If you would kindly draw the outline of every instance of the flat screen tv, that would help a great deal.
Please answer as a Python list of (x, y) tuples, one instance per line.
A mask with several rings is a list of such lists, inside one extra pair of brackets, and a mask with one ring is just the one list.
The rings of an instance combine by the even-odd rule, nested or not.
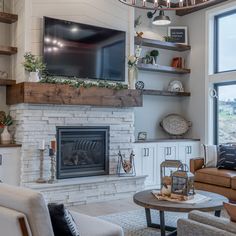
[(54, 76), (75, 77), (85, 79), (95, 79), (111, 81), (125, 81), (125, 67), (126, 33), (122, 31), (88, 25), (84, 24), (44, 17), (44, 44), (43, 49), (44, 61), (47, 66), (47, 70), (48, 74)]

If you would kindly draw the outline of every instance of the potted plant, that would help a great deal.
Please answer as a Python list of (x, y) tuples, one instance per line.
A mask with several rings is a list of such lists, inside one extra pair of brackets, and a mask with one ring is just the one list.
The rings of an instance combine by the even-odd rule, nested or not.
[(153, 64), (156, 64), (157, 60), (157, 58), (159, 55), (159, 51), (157, 50), (152, 50), (150, 53), (150, 55), (153, 59)]
[(1, 144), (10, 144), (12, 140), (11, 141), (11, 136), (8, 130), (8, 127), (12, 125), (13, 123), (12, 117), (8, 114), (7, 116), (5, 113), (6, 112), (0, 112), (0, 128), (4, 129), (3, 130), (3, 131), (1, 135)]
[(36, 56), (29, 52), (27, 54), (26, 52), (24, 56), (25, 62), (24, 60), (23, 65), (26, 71), (29, 72), (29, 82), (39, 82), (40, 80), (39, 73), (42, 73), (46, 68), (46, 64), (44, 64), (40, 58)]

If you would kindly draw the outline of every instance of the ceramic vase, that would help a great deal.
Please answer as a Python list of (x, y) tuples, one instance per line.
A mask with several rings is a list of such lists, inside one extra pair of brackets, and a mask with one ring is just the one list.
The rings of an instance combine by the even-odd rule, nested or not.
[(29, 77), (29, 82), (39, 82), (40, 81), (39, 72), (30, 72)]
[(137, 81), (137, 69), (133, 67), (131, 68), (129, 68), (128, 75), (129, 89), (135, 89), (135, 85)]
[(8, 130), (8, 128), (9, 127), (5, 126), (3, 131), (1, 135), (1, 144), (10, 144), (11, 142), (11, 136)]

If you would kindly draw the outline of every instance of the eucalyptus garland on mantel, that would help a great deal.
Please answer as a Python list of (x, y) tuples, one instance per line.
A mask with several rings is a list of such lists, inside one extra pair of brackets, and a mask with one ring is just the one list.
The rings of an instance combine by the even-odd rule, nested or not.
[(88, 88), (95, 87), (102, 88), (106, 88), (113, 89), (117, 90), (128, 89), (128, 85), (127, 85), (120, 83), (113, 83), (105, 81), (97, 80), (99, 81), (93, 82), (89, 81), (85, 81), (81, 79), (77, 78), (69, 79), (66, 77), (52, 77), (48, 76), (40, 80), (40, 83), (59, 84), (65, 85), (69, 85), (76, 88), (81, 88), (79, 87)]

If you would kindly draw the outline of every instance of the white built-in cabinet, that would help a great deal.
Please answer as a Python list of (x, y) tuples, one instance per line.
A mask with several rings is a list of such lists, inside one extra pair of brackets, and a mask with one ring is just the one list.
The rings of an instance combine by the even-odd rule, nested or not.
[(4, 183), (12, 185), (18, 186), (20, 182), (20, 171), (21, 167), (20, 166), (20, 150), (22, 150), (18, 147), (16, 148), (0, 148), (0, 180)]
[(163, 161), (168, 160), (179, 160), (183, 163), (189, 165), (189, 159), (197, 157), (200, 155), (200, 141), (190, 140), (192, 141), (175, 140), (177, 141), (145, 142), (139, 142), (135, 143), (135, 157), (136, 175), (147, 175), (145, 186), (147, 188), (160, 188), (161, 181), (160, 180), (160, 165)]

